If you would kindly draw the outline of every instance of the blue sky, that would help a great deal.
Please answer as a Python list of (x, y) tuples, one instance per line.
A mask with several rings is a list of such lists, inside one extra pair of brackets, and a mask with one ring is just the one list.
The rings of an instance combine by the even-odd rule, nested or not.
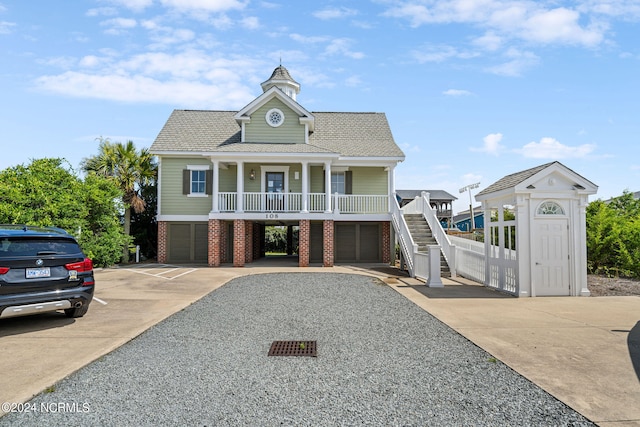
[(397, 189), (444, 189), (460, 199), (454, 206), (455, 212), (468, 208), (468, 193), (459, 194), (460, 187), (480, 181), (476, 193), (505, 175), (557, 159), (600, 187), (596, 198), (604, 199), (640, 189), (640, 0), (529, 1), (509, 0), (380, 0), (364, 1), (148, 0), (88, 0), (67, 2), (0, 0), (0, 47), (3, 61), (0, 70), (0, 169), (26, 163), (38, 157), (65, 157), (75, 169), (83, 158), (96, 154), (100, 136), (116, 141), (133, 140), (138, 147), (149, 147), (174, 108), (239, 110), (262, 92), (260, 85), (281, 62), (301, 85), (298, 101), (309, 111), (385, 111), (395, 138), (408, 157), (396, 170)]

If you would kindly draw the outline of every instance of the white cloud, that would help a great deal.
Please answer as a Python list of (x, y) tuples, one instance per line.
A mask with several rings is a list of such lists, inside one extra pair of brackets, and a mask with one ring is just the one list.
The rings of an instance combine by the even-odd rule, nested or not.
[(519, 150), (523, 156), (528, 158), (551, 159), (580, 158), (587, 156), (595, 150), (596, 146), (593, 144), (585, 144), (573, 147), (562, 144), (556, 139), (549, 137), (544, 137), (538, 142), (533, 141), (523, 146), (521, 150)]
[(134, 11), (141, 11), (148, 7), (152, 5), (153, 0), (110, 0), (110, 3), (124, 7)]
[(364, 53), (360, 52), (352, 51), (350, 48), (353, 43), (351, 39), (342, 38), (338, 38), (332, 40), (326, 48), (324, 53), (327, 55), (343, 55), (350, 58), (355, 59), (361, 59), (365, 57)]
[(471, 151), (487, 153), (493, 155), (498, 155), (502, 152), (505, 147), (499, 143), (503, 140), (503, 134), (499, 133), (493, 133), (489, 134), (483, 138), (483, 146), (479, 148), (472, 147)]
[(15, 23), (11, 22), (4, 21), (0, 21), (0, 34), (9, 34), (16, 25)]
[[(236, 9), (237, 10), (243, 9), (247, 6), (247, 1), (231, 0), (160, 0), (162, 5), (184, 12), (196, 11), (219, 12)], [(130, 0), (122, 0), (126, 2)]]
[(259, 29), (261, 26), (258, 17), (247, 17), (240, 20), (242, 27), (248, 29), (252, 30)]
[(100, 23), (101, 26), (109, 27), (106, 31), (107, 34), (116, 35), (120, 34), (125, 31), (131, 29), (135, 28), (137, 26), (137, 22), (135, 19), (121, 18), (115, 18), (107, 20)]
[(472, 92), (466, 90), (454, 89), (448, 89), (448, 90), (441, 92), (445, 95), (450, 96), (467, 96), (472, 95)]
[(462, 51), (452, 46), (446, 45), (439, 45), (437, 46), (427, 45), (418, 50), (414, 50), (412, 53), (413, 58), (420, 63), (433, 62), (442, 62), (453, 58), (460, 59), (469, 59), (477, 56), (477, 53)]
[(581, 12), (598, 14), (606, 16), (620, 18), (631, 21), (638, 20), (640, 19), (640, 1), (636, 0), (583, 0), (579, 3), (578, 8)]
[(94, 8), (90, 9), (86, 12), (86, 16), (92, 17), (101, 16), (113, 16), (118, 14), (118, 10), (116, 8), (112, 7), (102, 7), (98, 8)]
[(495, 51), (499, 49), (504, 44), (503, 38), (490, 31), (486, 33), (482, 36), (478, 37), (473, 40), (473, 44), (484, 50), (489, 51)]
[(408, 20), (413, 27), (429, 24), (458, 23), (471, 24), (486, 31), (485, 36), (476, 39), (478, 43), (495, 48), (498, 38), (516, 39), (543, 44), (576, 44), (590, 47), (597, 45), (603, 41), (607, 26), (595, 23), (597, 18), (593, 16), (589, 25), (580, 25), (584, 18), (580, 11), (589, 12), (584, 7), (580, 10), (566, 7), (550, 7), (544, 2), (521, 0), (455, 0), (443, 1), (414, 0), (407, 2), (393, 1), (391, 7), (382, 15)]
[(418, 153), (422, 151), (420, 146), (418, 145), (413, 145), (409, 143), (401, 143), (400, 146), (404, 153)]
[(129, 76), (115, 75), (97, 75), (75, 72), (68, 72), (55, 76), (44, 76), (37, 79), (37, 84), (43, 89), (60, 94), (77, 97), (107, 99), (116, 101), (133, 102), (158, 102), (174, 105), (176, 104), (190, 108), (213, 108), (224, 109), (237, 108), (253, 98), (250, 90), (246, 87), (227, 80), (222, 83), (202, 82), (186, 80), (163, 81), (140, 75)]
[(357, 15), (358, 12), (356, 10), (344, 7), (336, 8), (337, 7), (332, 7), (313, 12), (313, 16), (319, 19), (325, 20), (342, 18)]
[(122, 61), (113, 56), (94, 57), (89, 55), (80, 60), (80, 64), (84, 67), (83, 71), (68, 71), (61, 74), (42, 76), (36, 80), (36, 88), (42, 91), (75, 97), (103, 99), (128, 102), (158, 102), (190, 108), (203, 108), (226, 109), (240, 108), (255, 97), (255, 87), (246, 84), (253, 80), (258, 64), (250, 59), (238, 59), (212, 58), (210, 53), (196, 50), (173, 55), (159, 52), (140, 54)]
[(89, 55), (84, 57), (79, 61), (79, 65), (84, 68), (92, 68), (97, 66), (101, 63), (100, 59), (96, 56), (92, 55)]
[(511, 47), (504, 55), (507, 59), (507, 61), (501, 64), (487, 68), (488, 72), (495, 74), (514, 77), (519, 76), (526, 70), (538, 64), (539, 62), (539, 57), (531, 52), (523, 52)]
[(345, 85), (351, 87), (357, 87), (362, 85), (362, 81), (359, 76), (354, 75), (349, 77), (345, 80)]
[(594, 46), (600, 44), (605, 36), (602, 27), (594, 25), (586, 28), (582, 28), (579, 23), (580, 16), (579, 12), (563, 8), (555, 8), (557, 9), (539, 11), (534, 13), (525, 20), (521, 25), (520, 35), (525, 40), (547, 44), (557, 43), (564, 44), (575, 44), (587, 46)]
[(324, 42), (328, 40), (329, 38), (325, 36), (304, 36), (296, 33), (292, 33), (289, 37), (293, 40), (304, 44), (312, 44)]

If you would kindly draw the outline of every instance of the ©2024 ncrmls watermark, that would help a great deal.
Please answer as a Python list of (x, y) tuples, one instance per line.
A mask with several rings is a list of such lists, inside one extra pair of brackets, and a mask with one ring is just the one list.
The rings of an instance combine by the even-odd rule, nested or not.
[(75, 413), (87, 413), (92, 411), (88, 402), (41, 402), (37, 403), (27, 402), (3, 402), (0, 407), (3, 413), (9, 413), (66, 413), (70, 414)]

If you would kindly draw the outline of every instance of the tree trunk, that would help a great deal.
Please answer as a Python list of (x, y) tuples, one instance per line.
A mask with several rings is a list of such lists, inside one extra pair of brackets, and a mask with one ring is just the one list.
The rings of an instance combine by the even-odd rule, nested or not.
[[(124, 232), (126, 236), (130, 236), (131, 216), (131, 208), (126, 206), (124, 214)], [(123, 253), (122, 262), (125, 264), (129, 262), (129, 244), (127, 243), (123, 249)]]

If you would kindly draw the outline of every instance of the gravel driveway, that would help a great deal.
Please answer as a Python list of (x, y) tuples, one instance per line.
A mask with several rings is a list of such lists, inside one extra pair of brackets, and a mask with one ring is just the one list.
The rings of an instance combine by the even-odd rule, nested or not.
[[(358, 275), (323, 273), (280, 273), (240, 277), (154, 327), (142, 335), (57, 384), (54, 391), (37, 396), (22, 413), (12, 413), (0, 418), (0, 425), (107, 425), (120, 426), (199, 425), (203, 426), (344, 425), (593, 425), (586, 419), (498, 361), (376, 279)], [(271, 342), (277, 340), (317, 340), (318, 357), (267, 357)]]

